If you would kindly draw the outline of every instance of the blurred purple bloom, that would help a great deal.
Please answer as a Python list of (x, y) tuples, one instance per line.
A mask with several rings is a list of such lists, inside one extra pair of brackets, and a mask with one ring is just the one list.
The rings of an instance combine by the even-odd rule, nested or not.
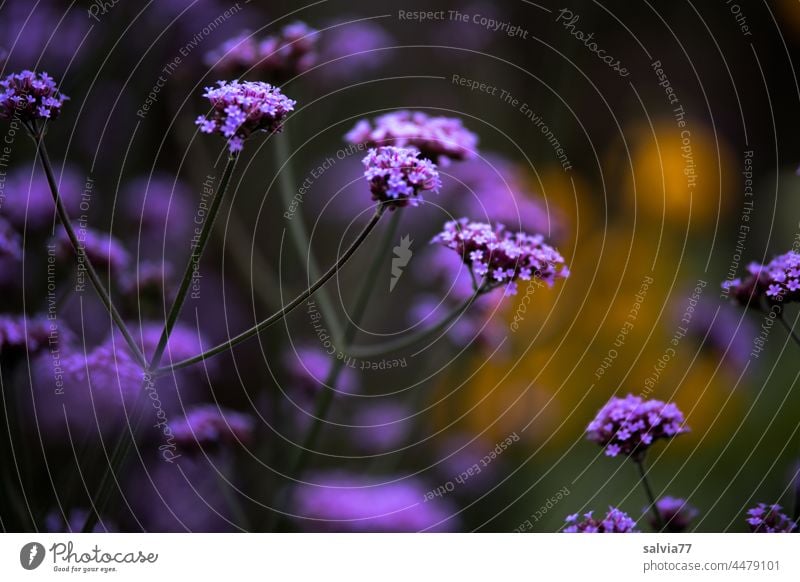
[[(80, 533), (85, 522), (89, 514), (88, 510), (81, 508), (75, 508), (67, 511), (66, 522), (65, 517), (60, 511), (52, 511), (45, 516), (44, 531), (52, 533)], [(100, 519), (91, 531), (94, 533), (117, 532), (118, 530), (114, 523), (105, 519)]]
[(90, 47), (90, 42), (83, 43), (92, 21), (86, 17), (85, 11), (69, 8), (57, 2), (32, 2), (28, 0), (5, 0), (2, 5), (3, 16), (0, 20), (0, 35), (8, 52), (8, 62), (16, 67), (25, 67), (37, 62), (44, 66), (61, 71), (72, 61), (78, 62)]
[(145, 471), (141, 468), (132, 475), (127, 475), (126, 496), (130, 501), (134, 515), (146, 532), (227, 532), (235, 530), (230, 504), (221, 489), (232, 487), (221, 479), (230, 479), (231, 467), (228, 459), (217, 455), (208, 457), (201, 455), (184, 455), (172, 463), (157, 459)]
[(420, 480), (410, 479), (383, 484), (376, 478), (338, 473), (314, 474), (310, 479), (316, 485), (305, 484), (295, 487), (293, 512), (297, 514), (296, 520), (304, 530), (342, 532), (390, 532), (453, 531), (457, 526), (452, 507), (443, 501), (424, 501), (428, 489)]
[(59, 350), (44, 354), (35, 361), (32, 375), (35, 392), (35, 417), (34, 430), (51, 439), (65, 438), (67, 425), (73, 438), (86, 432), (94, 433), (95, 429), (105, 436), (118, 433), (127, 426), (127, 417), (131, 414), (138, 395), (142, 392), (144, 374), (138, 364), (123, 350), (116, 350), (110, 345), (105, 344), (97, 347), (85, 354), (63, 346)]
[(375, 119), (374, 125), (367, 120), (362, 120), (344, 137), (347, 142), (373, 148), (383, 146), (408, 147), (418, 149), (423, 158), (444, 163), (450, 160), (465, 160), (475, 156), (478, 140), (476, 135), (464, 127), (460, 119), (444, 117), (432, 117), (422, 112), (401, 110), (380, 116)]
[(0, 354), (10, 350), (22, 350), (31, 355), (47, 346), (52, 329), (51, 322), (44, 316), (6, 315), (0, 315)]
[(21, 237), (14, 229), (9, 222), (0, 217), (0, 259), (20, 259), (22, 255)]
[(742, 279), (727, 280), (722, 283), (722, 288), (730, 293), (732, 298), (741, 305), (745, 306), (750, 305), (757, 309), (761, 308), (762, 299), (768, 302), (791, 302), (800, 301), (800, 253), (790, 251), (784, 254), (776, 256), (767, 264), (750, 263), (747, 268), (748, 275)]
[(389, 452), (400, 446), (407, 440), (414, 421), (411, 410), (405, 405), (394, 402), (380, 402), (363, 406), (353, 415), (352, 423), (354, 426), (348, 429), (352, 434), (351, 438), (355, 445), (362, 451), (375, 454)]
[(526, 179), (518, 165), (497, 154), (489, 154), (462, 164), (455, 165), (447, 171), (452, 175), (441, 195), (456, 205), (460, 212), (468, 216), (477, 217), (483, 222), (503, 224), (512, 229), (544, 233), (551, 239), (563, 239), (565, 232), (565, 219), (557, 209), (543, 198), (530, 192)]
[(311, 68), (316, 62), (316, 47), (318, 32), (302, 22), (294, 22), (283, 27), (278, 34), (269, 36), (260, 41), (247, 30), (243, 31), (224, 42), (220, 47), (206, 54), (204, 63), (221, 76), (234, 77), (249, 73), (276, 83), (282, 83)]
[(639, 458), (656, 439), (669, 439), (690, 430), (685, 426), (683, 413), (672, 403), (667, 403), (657, 400), (644, 400), (640, 397), (628, 394), (625, 398), (612, 397), (587, 427), (587, 439), (605, 448), (605, 455), (613, 457), (621, 454)]
[(121, 290), (126, 294), (134, 298), (140, 299), (146, 297), (162, 298), (171, 293), (172, 289), (172, 283), (173, 269), (171, 263), (163, 262), (142, 261), (136, 265), (136, 269), (121, 274), (120, 283)]
[(152, 258), (159, 258), (188, 248), (193, 229), (192, 221), (185, 219), (194, 214), (191, 189), (184, 182), (166, 174), (156, 174), (151, 177), (144, 176), (136, 178), (126, 184), (121, 193), (124, 211), (130, 219), (140, 248)]
[(567, 525), (563, 530), (563, 533), (639, 533), (635, 528), (636, 524), (627, 514), (616, 508), (610, 506), (607, 514), (602, 520), (594, 519), (592, 510), (584, 515), (583, 519), (579, 519), (579, 514), (573, 514), (566, 517), (565, 521)]
[(753, 533), (790, 533), (795, 532), (798, 528), (797, 524), (781, 511), (782, 507), (777, 504), (769, 504), (759, 503), (756, 507), (752, 508), (747, 511), (748, 518), (746, 520), (750, 528)]
[[(184, 323), (178, 323), (172, 330), (161, 363), (177, 362), (199, 354), (211, 345), (202, 332), (196, 328)], [(158, 321), (145, 321), (140, 325), (129, 322), (128, 326), (139, 347), (147, 358), (154, 353), (160, 339), (164, 324)], [(127, 351), (127, 345), (119, 331), (115, 330), (112, 343), (116, 349)], [(217, 369), (213, 358), (200, 363), (204, 369), (211, 371)]]
[(249, 443), (252, 439), (254, 426), (254, 422), (251, 416), (235, 411), (223, 409), (212, 404), (208, 404), (195, 407), (187, 411), (185, 417), (170, 423), (173, 435), (178, 446), (188, 449), (226, 443)]
[(389, 57), (389, 51), (380, 49), (392, 46), (395, 42), (391, 35), (379, 24), (369, 21), (359, 21), (346, 24), (340, 24), (321, 33), (321, 45), (319, 61), (325, 63), (318, 72), (326, 81), (339, 84), (356, 78), (360, 78), (382, 67)]
[(432, 243), (439, 243), (457, 252), (465, 263), (479, 280), (485, 278), (490, 288), (504, 287), (507, 295), (516, 294), (518, 280), (528, 281), (534, 278), (540, 279), (552, 286), (557, 278), (567, 278), (569, 274), (563, 258), (556, 250), (545, 243), (542, 235), (528, 235), (523, 232), (513, 233), (507, 231), (503, 225), (498, 225), (494, 228), (489, 224), (469, 221), (466, 217), (456, 221), (449, 221), (444, 226), (444, 230), (433, 239)]
[[(102, 269), (109, 269), (117, 275), (122, 274), (130, 262), (130, 257), (120, 241), (107, 233), (103, 233), (90, 228), (77, 229), (77, 236), (90, 262), (96, 267)], [(75, 258), (74, 250), (66, 231), (62, 229), (57, 236), (55, 241), (57, 246), (56, 252), (58, 257), (62, 259), (71, 259)]]
[(10, 74), (0, 82), (1, 91), (0, 96), (0, 118), (11, 119), (17, 116), (24, 122), (55, 119), (59, 116), (63, 103), (70, 98), (59, 92), (54, 80), (46, 73), (36, 73), (29, 70), (25, 70), (20, 73)]
[[(725, 363), (733, 367), (737, 374), (741, 372), (750, 359), (749, 355), (752, 349), (752, 340), (757, 334), (757, 330), (751, 322), (732, 306), (728, 304), (719, 305), (713, 301), (701, 299), (697, 304), (690, 327), (690, 333), (699, 341), (704, 342), (703, 347), (724, 358)], [(675, 304), (675, 315), (680, 319), (686, 306), (682, 304)]]
[(363, 161), (365, 169), (364, 176), (370, 184), (373, 200), (386, 202), (391, 210), (409, 205), (416, 207), (421, 199), (420, 194), (425, 191), (438, 192), (441, 184), (435, 164), (426, 159), (421, 159), (416, 151), (398, 147), (380, 147), (376, 149), (370, 149)]
[[(662, 518), (665, 525), (664, 530), (667, 533), (680, 533), (685, 531), (690, 527), (691, 523), (699, 514), (698, 510), (683, 499), (666, 496), (661, 498), (656, 502), (656, 506)], [(649, 513), (649, 509), (645, 509), (648, 513), (648, 520), (651, 526), (657, 530), (658, 526), (654, 517)]]
[[(334, 361), (335, 356), (329, 355), (322, 349), (310, 346), (300, 346), (294, 351), (290, 350), (285, 354), (286, 366), (288, 374), (288, 387), (292, 390), (309, 399), (314, 399), (323, 387)], [(352, 368), (344, 367), (340, 373), (336, 385), (336, 391), (348, 394), (356, 393), (359, 388), (359, 377)]]
[[(3, 192), (5, 197), (0, 197), (0, 216), (4, 217), (18, 229), (39, 230), (53, 226), (55, 207), (50, 188), (44, 173), (38, 167), (32, 172), (21, 168), (9, 174)], [(72, 215), (78, 212), (83, 188), (83, 183), (77, 171), (70, 166), (65, 166), (61, 174), (56, 176), (61, 197), (67, 211)]]
[(241, 151), (244, 141), (254, 133), (263, 131), (270, 133), (280, 131), (284, 119), (294, 109), (296, 102), (286, 97), (279, 88), (262, 82), (219, 81), (216, 88), (207, 87), (204, 96), (211, 102), (212, 110), (209, 117), (199, 116), (195, 122), (203, 133), (218, 133), (228, 139), (228, 146), (231, 153)]

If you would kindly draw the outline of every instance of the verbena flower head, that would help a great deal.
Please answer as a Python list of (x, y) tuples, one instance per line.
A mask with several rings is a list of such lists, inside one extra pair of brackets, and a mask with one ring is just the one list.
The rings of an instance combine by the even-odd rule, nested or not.
[(0, 218), (0, 259), (20, 259), (22, 255), (21, 237), (7, 220)]
[[(29, 168), (21, 167), (8, 174), (4, 190), (5, 197), (0, 205), (0, 216), (4, 217), (19, 230), (42, 230), (51, 228), (55, 218), (55, 207), (50, 188), (44, 172), (37, 166), (32, 172)], [(70, 214), (79, 212), (84, 182), (79, 173), (73, 166), (62, 166), (62, 171), (56, 175), (60, 194), (65, 207)]]
[[(664, 531), (668, 533), (680, 533), (685, 531), (699, 514), (698, 510), (683, 499), (666, 496), (659, 499), (656, 503), (656, 507), (664, 523)], [(648, 520), (651, 526), (655, 529), (659, 527), (650, 511), (647, 509)]]
[(246, 443), (252, 440), (254, 420), (248, 415), (230, 410), (222, 409), (214, 405), (209, 404), (198, 406), (188, 411), (185, 417), (170, 424), (176, 443), (180, 446), (188, 449), (226, 443)]
[(581, 520), (579, 514), (573, 514), (566, 517), (565, 521), (567, 525), (563, 528), (563, 533), (637, 533), (635, 521), (629, 517), (626, 513), (614, 507), (610, 506), (608, 512), (605, 517), (601, 519), (597, 519), (593, 517), (593, 511), (584, 514)]
[(689, 430), (684, 424), (684, 416), (674, 403), (667, 403), (657, 400), (644, 400), (640, 397), (628, 394), (625, 398), (612, 397), (587, 427), (587, 439), (605, 447), (605, 455), (612, 457), (622, 454), (636, 458), (640, 457), (655, 440), (672, 438)]
[(318, 39), (318, 31), (310, 27), (305, 23), (298, 21), (285, 26), (278, 35), (270, 36), (264, 39), (259, 45), (258, 49), (260, 62), (259, 69), (262, 74), (266, 74), (279, 81), (291, 78), (311, 68), (317, 61), (316, 47)]
[(10, 350), (22, 350), (31, 355), (47, 346), (52, 326), (45, 316), (5, 315), (0, 315), (0, 355)]
[(421, 159), (418, 151), (399, 147), (387, 146), (371, 149), (363, 160), (365, 171), (365, 177), (369, 183), (374, 200), (385, 202), (391, 210), (409, 205), (418, 206), (421, 199), (421, 193), (425, 191), (438, 192), (441, 185), (440, 177), (435, 165), (430, 160)]
[(464, 218), (456, 221), (449, 221), (444, 226), (444, 230), (432, 240), (456, 251), (478, 279), (485, 277), (489, 288), (504, 287), (507, 295), (516, 294), (518, 280), (530, 280), (535, 277), (552, 286), (557, 278), (568, 278), (569, 272), (563, 258), (556, 250), (545, 243), (542, 235), (529, 235), (522, 232), (512, 233), (499, 223), (495, 228), (486, 223), (474, 222)]
[(386, 114), (376, 118), (373, 124), (366, 120), (359, 121), (353, 129), (344, 136), (349, 143), (373, 147), (385, 146), (410, 147), (418, 149), (424, 158), (445, 163), (449, 160), (466, 160), (474, 157), (478, 139), (476, 135), (464, 127), (460, 119), (447, 117), (432, 117), (422, 112), (404, 110)]
[(207, 54), (204, 59), (205, 64), (222, 75), (237, 76), (250, 73), (277, 83), (287, 80), (311, 68), (317, 60), (316, 49), (318, 32), (301, 21), (286, 25), (278, 34), (260, 40), (247, 29), (224, 42), (221, 46)]
[(10, 119), (16, 116), (24, 122), (55, 119), (59, 116), (63, 103), (69, 98), (59, 92), (54, 80), (46, 73), (36, 73), (29, 70), (25, 70), (20, 73), (12, 73), (0, 82), (0, 118)]
[[(109, 269), (119, 274), (127, 267), (130, 261), (130, 255), (119, 240), (109, 234), (88, 228), (78, 231), (77, 236), (90, 262), (96, 267), (104, 269)], [(56, 252), (60, 258), (74, 258), (74, 249), (65, 230), (63, 230), (56, 236)]]
[(237, 81), (219, 81), (216, 88), (207, 87), (204, 96), (211, 102), (212, 110), (208, 117), (199, 116), (195, 122), (203, 133), (218, 133), (228, 139), (228, 146), (231, 153), (241, 151), (244, 141), (256, 132), (273, 132), (280, 131), (284, 119), (294, 109), (296, 102), (283, 94), (279, 88), (263, 82)]
[(748, 518), (746, 520), (753, 533), (791, 533), (798, 530), (798, 525), (785, 514), (781, 512), (782, 508), (779, 504), (769, 504), (759, 503), (756, 507), (752, 508), (747, 511)]
[(293, 513), (297, 515), (297, 521), (304, 530), (343, 532), (412, 532), (427, 531), (431, 532), (452, 531), (457, 526), (453, 509), (447, 501), (438, 499), (425, 501), (425, 496), (429, 489), (422, 481), (412, 478), (383, 483), (375, 478), (336, 472), (311, 475), (310, 481), (314, 483), (303, 484), (295, 488)]
[(747, 276), (723, 282), (722, 287), (730, 293), (733, 299), (742, 305), (751, 305), (756, 308), (760, 308), (763, 300), (774, 302), (800, 301), (800, 253), (790, 251), (772, 259), (768, 264), (762, 265), (754, 262), (747, 266)]

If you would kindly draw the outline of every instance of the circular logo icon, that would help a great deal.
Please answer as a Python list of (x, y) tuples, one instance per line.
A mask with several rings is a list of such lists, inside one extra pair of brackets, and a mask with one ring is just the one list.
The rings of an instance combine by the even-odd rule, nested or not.
[(33, 570), (40, 566), (45, 557), (45, 549), (43, 545), (37, 542), (30, 542), (23, 546), (20, 552), (20, 562), (23, 568), (27, 570)]

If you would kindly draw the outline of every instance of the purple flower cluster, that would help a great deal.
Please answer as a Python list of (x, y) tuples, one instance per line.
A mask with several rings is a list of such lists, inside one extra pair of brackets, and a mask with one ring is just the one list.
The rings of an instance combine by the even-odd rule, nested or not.
[[(89, 260), (96, 267), (119, 273), (127, 267), (130, 261), (130, 255), (119, 240), (108, 234), (89, 228), (78, 231), (79, 241)], [(74, 249), (66, 232), (62, 230), (56, 237), (56, 252), (59, 258), (73, 260), (74, 256)]]
[(729, 292), (738, 303), (746, 306), (752, 301), (753, 306), (760, 307), (761, 300), (765, 298), (768, 302), (789, 301), (800, 301), (800, 253), (790, 251), (784, 254), (774, 257), (768, 264), (750, 263), (747, 268), (748, 274), (745, 278), (739, 278), (723, 282), (722, 287)]
[(260, 41), (249, 31), (245, 30), (224, 42), (221, 46), (207, 54), (204, 59), (206, 64), (220, 74), (237, 76), (249, 72), (280, 82), (291, 78), (311, 68), (317, 60), (316, 49), (318, 32), (301, 21), (286, 25), (277, 35), (269, 36)]
[(376, 118), (373, 126), (368, 120), (362, 120), (344, 137), (348, 142), (373, 148), (381, 146), (412, 147), (418, 149), (423, 157), (434, 161), (461, 160), (474, 158), (478, 140), (476, 135), (464, 127), (460, 119), (445, 117), (432, 117), (422, 112), (402, 110), (383, 115)]
[[(683, 499), (666, 496), (659, 499), (656, 503), (656, 507), (664, 523), (664, 531), (668, 533), (680, 533), (685, 531), (699, 514), (698, 510)], [(650, 525), (657, 531), (659, 526), (656, 522), (654, 517), (648, 513)]]
[[(0, 206), (0, 214), (18, 229), (40, 230), (52, 228), (55, 215), (55, 208), (50, 188), (44, 172), (37, 168), (33, 170), (24, 167), (20, 167), (8, 175), (4, 190), (7, 195)], [(65, 165), (57, 176), (59, 191), (65, 207), (70, 214), (77, 212), (80, 206), (83, 183), (79, 173), (73, 166)]]
[(262, 131), (270, 133), (280, 131), (284, 119), (294, 109), (296, 102), (283, 94), (279, 88), (263, 82), (219, 81), (216, 88), (207, 87), (204, 96), (211, 102), (212, 110), (209, 117), (199, 116), (195, 122), (203, 133), (218, 133), (227, 138), (230, 152), (242, 151), (244, 141), (254, 133)]
[(363, 160), (365, 171), (364, 175), (369, 183), (374, 200), (385, 202), (391, 210), (409, 205), (415, 206), (419, 204), (421, 192), (428, 191), (438, 192), (441, 185), (440, 177), (435, 165), (429, 160), (420, 158), (419, 152), (399, 147), (388, 146), (371, 149)]
[(671, 438), (689, 430), (684, 424), (684, 416), (674, 403), (667, 403), (657, 400), (644, 400), (640, 397), (628, 394), (625, 398), (612, 397), (587, 427), (587, 439), (605, 447), (606, 456), (614, 457), (620, 454), (636, 457), (641, 456), (655, 440)]
[(565, 521), (567, 525), (563, 528), (563, 533), (637, 533), (635, 521), (629, 517), (626, 513), (614, 507), (610, 506), (607, 514), (602, 520), (594, 519), (593, 510), (583, 515), (583, 519), (579, 519), (579, 514), (573, 514), (566, 517)]
[(68, 97), (60, 93), (52, 77), (45, 73), (36, 73), (29, 70), (25, 70), (20, 73), (12, 73), (0, 82), (0, 87), (3, 91), (0, 95), (0, 118), (10, 119), (17, 116), (24, 122), (53, 119), (57, 118), (61, 111), (61, 107)]
[(452, 531), (456, 525), (450, 506), (442, 502), (423, 502), (427, 489), (420, 480), (408, 479), (383, 483), (374, 478), (338, 473), (314, 474), (310, 480), (317, 484), (302, 484), (295, 489), (293, 511), (304, 528), (315, 531), (356, 532), (413, 532), (426, 531), (431, 532)]
[(217, 444), (242, 442), (246, 443), (251, 441), (254, 427), (253, 419), (249, 415), (229, 410), (222, 409), (212, 404), (196, 406), (187, 412), (184, 418), (170, 423), (173, 435), (179, 446), (187, 449)]
[(756, 507), (752, 508), (747, 511), (748, 518), (746, 520), (753, 533), (791, 533), (797, 531), (798, 525), (782, 512), (782, 507), (777, 504), (769, 504), (759, 503)]
[(0, 218), (0, 259), (17, 259), (21, 258), (22, 254), (21, 237), (6, 220)]
[(544, 238), (540, 235), (529, 235), (523, 232), (511, 233), (502, 225), (495, 227), (485, 223), (475, 222), (463, 218), (456, 221), (449, 221), (444, 226), (444, 230), (432, 240), (456, 251), (475, 276), (486, 279), (489, 288), (504, 287), (507, 295), (516, 294), (518, 280), (530, 280), (535, 277), (544, 281), (549, 285), (553, 284), (557, 278), (568, 278), (569, 272), (563, 258), (555, 249), (544, 243)]
[(10, 349), (21, 349), (30, 354), (36, 352), (46, 346), (51, 330), (50, 322), (44, 316), (32, 317), (21, 315), (0, 315), (0, 354)]

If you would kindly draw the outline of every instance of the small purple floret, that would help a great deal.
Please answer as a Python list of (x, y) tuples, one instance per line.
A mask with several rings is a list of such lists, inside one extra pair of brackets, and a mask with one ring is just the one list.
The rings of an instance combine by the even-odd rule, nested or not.
[(610, 506), (607, 515), (602, 519), (597, 519), (593, 517), (593, 511), (584, 514), (582, 520), (578, 514), (573, 514), (566, 517), (565, 521), (567, 525), (563, 528), (563, 533), (639, 533), (636, 529), (636, 523), (624, 512), (614, 507)]
[(53, 78), (44, 72), (38, 73), (29, 70), (25, 70), (20, 73), (12, 73), (0, 82), (0, 118), (10, 119), (16, 116), (24, 122), (32, 122), (38, 120), (50, 120), (56, 118), (60, 115), (62, 104), (70, 98), (60, 93)]
[(435, 165), (429, 160), (420, 158), (419, 152), (409, 149), (388, 146), (371, 149), (363, 160), (365, 171), (364, 175), (369, 183), (374, 200), (384, 202), (392, 210), (409, 205), (418, 206), (421, 199), (420, 194), (425, 191), (438, 192), (441, 185), (439, 174)]

